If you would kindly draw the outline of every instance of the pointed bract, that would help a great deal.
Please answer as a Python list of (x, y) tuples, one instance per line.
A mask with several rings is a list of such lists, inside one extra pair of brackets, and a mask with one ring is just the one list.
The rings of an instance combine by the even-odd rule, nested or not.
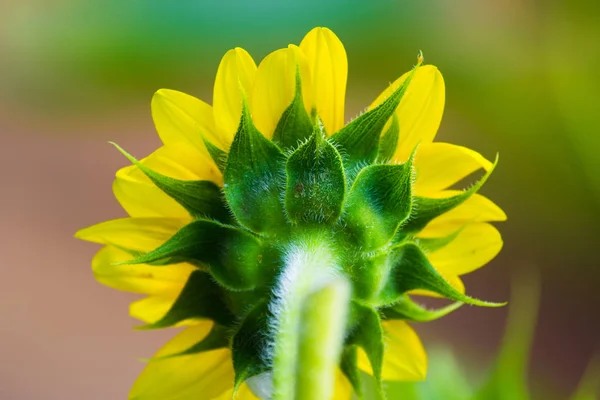
[(409, 291), (418, 289), (429, 290), (451, 300), (479, 306), (494, 307), (500, 307), (506, 303), (495, 303), (478, 300), (465, 295), (459, 292), (455, 289), (438, 273), (418, 246), (413, 243), (406, 243), (396, 247), (391, 255), (394, 259), (393, 264), (393, 268), (390, 274), (390, 279), (380, 295), (382, 302), (394, 303), (401, 299), (402, 296)]
[(382, 374), (384, 351), (384, 336), (379, 315), (375, 309), (353, 302), (352, 309), (356, 325), (347, 340), (347, 344), (360, 346), (366, 354), (369, 360), (377, 385), (379, 396), (384, 397), (382, 378)]
[(215, 163), (220, 172), (223, 173), (224, 171), (227, 159), (227, 153), (216, 146), (208, 140), (204, 139), (204, 143), (207, 150), (212, 159)]
[(267, 324), (268, 306), (266, 302), (258, 302), (243, 319), (232, 339), (232, 353), (235, 376), (234, 391), (236, 391), (244, 381), (251, 377), (266, 371), (269, 367), (265, 362), (265, 357), (264, 352), (268, 344)]
[(400, 134), (400, 129), (398, 119), (396, 115), (393, 115), (391, 121), (390, 125), (386, 132), (382, 135), (379, 145), (379, 149), (377, 159), (378, 162), (386, 163), (392, 160), (395, 154), (396, 149), (398, 145)]
[(492, 167), (477, 183), (467, 190), (457, 195), (451, 197), (435, 198), (415, 197), (413, 200), (414, 204), (413, 208), (413, 212), (402, 228), (403, 234), (412, 233), (416, 233), (423, 229), (430, 222), (434, 219), (448, 212), (462, 204), (478, 191), (485, 183), (493, 171), (498, 161), (498, 157)]
[(362, 380), (360, 375), (360, 371), (358, 367), (357, 353), (358, 347), (357, 345), (348, 345), (344, 350), (342, 354), (342, 358), (340, 363), (340, 367), (343, 373), (350, 382), (359, 400), (364, 399), (364, 395), (363, 391)]
[(154, 184), (164, 192), (184, 207), (192, 216), (200, 218), (211, 218), (226, 223), (231, 220), (230, 216), (223, 202), (221, 192), (219, 188), (215, 183), (208, 181), (186, 181), (173, 178), (160, 174), (154, 171), (138, 161), (119, 146), (113, 143), (116, 148), (147, 175)]
[(277, 143), (283, 148), (293, 148), (310, 136), (313, 130), (313, 124), (310, 117), (306, 111), (302, 93), (302, 83), (299, 68), (296, 74), (296, 89), (294, 97), (291, 104), (286, 108), (278, 122), (274, 132), (272, 140)]
[(264, 137), (253, 125), (246, 103), (242, 110), (242, 118), (236, 135), (230, 149), (224, 173), (224, 186), (225, 196), (230, 207), (239, 223), (256, 233), (261, 233), (273, 227), (285, 225), (283, 209), (280, 199), (280, 193), (285, 184), (284, 156), (280, 149), (272, 142)]
[(363, 168), (356, 178), (348, 196), (348, 204), (346, 212), (347, 229), (364, 251), (370, 251), (378, 248), (386, 244), (393, 238), (403, 221), (410, 215), (412, 207), (412, 166), (410, 162), (398, 165), (374, 165)]
[(221, 295), (218, 285), (211, 279), (210, 275), (203, 271), (193, 271), (182, 291), (169, 311), (157, 322), (140, 327), (140, 329), (153, 329), (169, 327), (188, 319), (211, 319), (223, 325), (229, 325), (233, 323), (235, 318), (230, 312), (226, 305), (222, 302)]
[(227, 288), (234, 290), (248, 290), (256, 287), (264, 276), (263, 270), (268, 258), (267, 251), (260, 241), (252, 235), (240, 229), (206, 220), (197, 220), (185, 226), (166, 242), (156, 249), (135, 259), (123, 262), (129, 264), (135, 264), (159, 262), (166, 264), (185, 261), (202, 267), (206, 267), (215, 280)]
[(382, 311), (386, 319), (399, 319), (418, 322), (428, 322), (436, 320), (454, 311), (464, 304), (460, 302), (456, 302), (442, 308), (433, 310), (428, 309), (416, 303), (407, 295), (402, 295), (396, 303), (389, 307), (384, 308)]
[(323, 138), (320, 131), (317, 127), (312, 136), (289, 156), (286, 167), (287, 179), (285, 198), (286, 211), (289, 219), (294, 223), (321, 223), (328, 224), (335, 223), (341, 214), (344, 200), (346, 181), (341, 157), (333, 146)]
[(347, 153), (346, 168), (351, 169), (356, 163), (370, 163), (374, 161), (378, 155), (380, 136), (387, 122), (393, 114), (407, 89), (415, 72), (419, 68), (419, 63), (413, 70), (407, 79), (387, 98), (379, 105), (356, 118), (331, 137), (332, 141), (340, 145), (343, 150)]

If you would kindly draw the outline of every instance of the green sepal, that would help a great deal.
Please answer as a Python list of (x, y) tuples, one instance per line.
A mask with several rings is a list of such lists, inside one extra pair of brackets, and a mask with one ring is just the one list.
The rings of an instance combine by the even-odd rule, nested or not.
[(379, 314), (375, 309), (361, 304), (353, 300), (351, 307), (351, 318), (354, 322), (354, 327), (350, 334), (346, 340), (346, 345), (356, 345), (361, 347), (365, 352), (373, 370), (373, 375), (377, 383), (377, 390), (380, 398), (385, 398), (383, 387), (382, 376), (384, 349), (384, 334)]
[(392, 117), (390, 126), (386, 132), (381, 138), (379, 145), (377, 160), (378, 162), (385, 163), (389, 162), (394, 156), (397, 149), (400, 135), (400, 128), (398, 118), (395, 113)]
[(287, 178), (285, 197), (285, 205), (288, 218), (294, 223), (311, 222), (330, 224), (337, 221), (342, 211), (346, 184), (344, 171), (341, 157), (333, 145), (324, 139), (318, 126), (312, 136), (289, 156), (286, 166)]
[(358, 399), (363, 400), (364, 398), (364, 394), (360, 370), (358, 367), (358, 345), (351, 345), (345, 347), (342, 353), (340, 365), (341, 370), (351, 384)]
[(155, 263), (167, 259), (169, 263), (188, 262), (201, 267), (206, 267), (215, 280), (225, 287), (231, 290), (248, 290), (254, 288), (260, 283), (265, 250), (260, 241), (253, 235), (238, 228), (207, 220), (196, 220), (186, 225), (162, 245), (152, 251), (132, 260), (123, 262), (123, 264), (130, 264)]
[(253, 123), (245, 100), (244, 99), (240, 124), (230, 149), (224, 173), (224, 190), (227, 201), (233, 213), (240, 224), (257, 233), (261, 233), (272, 228), (276, 228), (285, 225), (285, 219), (280, 198), (280, 194), (285, 184), (284, 156), (280, 149), (271, 141), (265, 138), (256, 128)]
[(265, 353), (268, 347), (268, 342), (269, 337), (267, 332), (268, 326), (267, 318), (269, 314), (268, 305), (266, 301), (261, 301), (252, 308), (243, 319), (232, 339), (231, 345), (232, 351), (232, 358), (235, 375), (234, 388), (235, 393), (241, 384), (250, 377), (257, 375), (268, 370), (269, 366), (265, 361)]
[(467, 224), (466, 224), (461, 227), (448, 235), (442, 237), (428, 238), (416, 238), (415, 241), (423, 251), (427, 253), (435, 251), (444, 247), (449, 244), (463, 231)]
[(485, 183), (494, 170), (498, 162), (498, 155), (492, 167), (476, 184), (464, 192), (454, 196), (443, 198), (428, 198), (415, 196), (413, 199), (413, 211), (410, 217), (402, 227), (399, 235), (403, 236), (421, 231), (428, 223), (437, 217), (455, 208), (463, 203), (480, 189)]
[(305, 108), (302, 94), (301, 79), (299, 68), (297, 68), (296, 75), (296, 88), (294, 97), (292, 102), (283, 113), (277, 125), (273, 135), (272, 140), (278, 144), (283, 148), (293, 148), (309, 137), (313, 131), (313, 123)]
[(169, 327), (188, 319), (211, 319), (222, 325), (230, 325), (236, 320), (222, 299), (221, 289), (212, 279), (210, 275), (204, 271), (196, 270), (191, 273), (184, 287), (173, 305), (161, 319), (153, 323), (139, 327), (139, 329), (156, 329)]
[(419, 289), (431, 291), (451, 300), (479, 306), (492, 307), (500, 307), (507, 303), (496, 303), (483, 301), (466, 296), (455, 289), (436, 271), (420, 248), (414, 243), (408, 242), (397, 246), (392, 249), (393, 262), (388, 281), (380, 294), (380, 302), (389, 304), (397, 302), (405, 292)]
[(407, 295), (402, 295), (398, 301), (394, 304), (381, 310), (386, 320), (387, 319), (399, 319), (417, 322), (428, 322), (436, 320), (452, 312), (461, 307), (465, 303), (459, 302), (455, 302), (443, 308), (432, 310), (427, 309), (421, 305), (416, 303)]
[(223, 173), (224, 171), (227, 160), (227, 153), (213, 144), (209, 141), (203, 138), (203, 141), (206, 147), (208, 152), (218, 169)]
[(347, 155), (344, 161), (347, 169), (352, 169), (356, 164), (372, 163), (378, 155), (380, 136), (387, 122), (392, 116), (399, 104), (416, 71), (420, 65), (420, 61), (404, 81), (392, 94), (376, 107), (356, 118), (332, 136), (331, 140), (341, 146)]
[(181, 205), (195, 218), (201, 218), (214, 219), (226, 223), (231, 222), (231, 216), (225, 205), (220, 188), (214, 183), (210, 181), (200, 180), (181, 180), (163, 175), (154, 171), (140, 162), (115, 143), (111, 142), (116, 148), (145, 174), (156, 186)]
[(403, 221), (410, 215), (412, 206), (412, 158), (406, 163), (394, 165), (374, 165), (366, 167), (358, 174), (349, 193), (345, 215), (349, 233), (353, 236), (364, 251), (371, 251), (386, 244), (393, 238)]
[(229, 328), (223, 326), (215, 323), (207, 336), (197, 343), (186, 349), (176, 353), (150, 359), (149, 361), (157, 361), (170, 358), (201, 353), (221, 348), (227, 347), (229, 343), (228, 334)]
[[(345, 261), (346, 264), (350, 263), (352, 266), (350, 273), (353, 285), (353, 297), (366, 303), (379, 305), (379, 301), (377, 300), (378, 294), (381, 289), (382, 281), (386, 280), (389, 274), (390, 267), (387, 252), (369, 252), (356, 254), (352, 254), (352, 249), (345, 248), (344, 252), (351, 255)], [(355, 244), (350, 247), (356, 247), (359, 245)]]

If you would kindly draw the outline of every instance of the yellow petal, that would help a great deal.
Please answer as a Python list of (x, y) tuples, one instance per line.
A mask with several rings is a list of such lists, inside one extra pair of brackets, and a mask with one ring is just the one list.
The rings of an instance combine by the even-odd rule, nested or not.
[(171, 177), (183, 180), (209, 180), (219, 184), (222, 182), (222, 177), (220, 172), (213, 161), (208, 155), (200, 153), (198, 150), (184, 142), (161, 147), (150, 155), (142, 160), (141, 162), (155, 171)]
[(175, 294), (170, 296), (149, 296), (131, 303), (130, 305), (129, 312), (132, 317), (140, 320), (146, 323), (151, 324), (161, 319), (167, 312), (171, 308), (177, 297)]
[(386, 334), (386, 346), (383, 367), (382, 376), (384, 380), (418, 381), (425, 379), (427, 368), (427, 357), (423, 346), (417, 334), (406, 322), (397, 320), (383, 321), (383, 327)]
[(344, 126), (344, 107), (348, 68), (347, 57), (343, 44), (332, 31), (326, 28), (317, 27), (310, 31), (301, 42), (300, 48), (307, 58), (310, 66), (312, 79), (312, 93), (317, 112), (321, 119), (329, 136)]
[[(419, 232), (418, 237), (427, 238), (443, 237), (451, 234), (468, 223), (475, 222), (506, 221), (507, 217), (503, 210), (490, 200), (482, 195), (476, 194), (473, 195), (463, 203), (454, 209), (432, 220), (423, 230)], [(448, 190), (436, 194), (431, 197), (446, 197), (455, 195), (461, 193), (460, 191)]]
[(283, 113), (292, 102), (296, 91), (296, 73), (299, 66), (301, 75), (303, 97), (306, 109), (309, 114), (312, 106), (310, 76), (308, 61), (304, 55), (297, 46), (291, 45), (287, 48), (275, 51), (263, 59), (258, 67), (250, 103), (253, 121), (260, 132), (270, 139)]
[(125, 211), (132, 217), (172, 217), (182, 219), (191, 219), (188, 212), (179, 204), (155, 186), (135, 167), (129, 167), (121, 169), (117, 172), (117, 176), (113, 184), (113, 193)]
[[(382, 322), (385, 334), (385, 349), (383, 363), (382, 377), (384, 380), (401, 381), (419, 381), (425, 379), (427, 368), (427, 357), (422, 344), (416, 333), (406, 322), (399, 320), (388, 320)], [(373, 373), (372, 369), (365, 352), (359, 347), (358, 356), (358, 360), (359, 368), (372, 375)]]
[[(131, 303), (129, 309), (130, 316), (149, 324), (155, 323), (165, 316), (165, 315), (171, 308), (178, 297), (179, 293), (163, 295), (154, 295), (146, 297)], [(187, 326), (196, 325), (205, 321), (201, 319), (188, 319), (178, 323), (174, 326)]]
[[(418, 68), (396, 111), (399, 122), (400, 132), (399, 144), (394, 157), (395, 162), (402, 162), (406, 161), (417, 144), (424, 144), (432, 142), (437, 132), (443, 114), (445, 99), (445, 87), (443, 77), (437, 68), (431, 65), (426, 65)], [(381, 103), (395, 91), (404, 81), (411, 72), (407, 72), (390, 85), (387, 89), (382, 92), (369, 108), (373, 108)]]
[(219, 66), (215, 80), (213, 96), (213, 104), (214, 118), (217, 128), (220, 132), (221, 137), (228, 147), (232, 140), (236, 132), (241, 118), (242, 100), (242, 89), (246, 94), (250, 94), (253, 86), (257, 68), (255, 63), (251, 56), (244, 49), (236, 48), (227, 52), (223, 57)]
[(476, 152), (465, 147), (439, 142), (420, 144), (415, 156), (414, 165), (417, 173), (414, 188), (415, 195), (423, 196), (443, 190), (458, 182), (465, 177), (482, 168), (486, 171), (492, 169), (492, 163)]
[(332, 400), (350, 400), (352, 396), (353, 392), (352, 386), (340, 369), (338, 369), (336, 376), (334, 391), (334, 396), (333, 394)]
[[(117, 172), (113, 187), (115, 196), (123, 208), (133, 217), (169, 217), (190, 220), (188, 212), (180, 205), (152, 183), (140, 169), (133, 165), (121, 169)], [(140, 161), (155, 171), (167, 176), (183, 180), (209, 180), (222, 185), (222, 176), (212, 160), (192, 147), (181, 142), (173, 145), (161, 147), (149, 156)]]
[[(212, 351), (189, 355), (150, 361), (133, 386), (129, 395), (130, 400), (173, 400), (196, 399), (212, 399), (222, 394), (233, 385), (234, 375), (231, 359), (231, 353), (229, 349), (220, 349)], [(204, 321), (203, 323), (185, 329), (156, 353), (155, 358), (180, 352), (190, 347), (205, 337), (212, 326), (212, 322)]]
[(206, 148), (203, 141), (203, 137), (219, 147), (225, 146), (216, 131), (212, 107), (197, 98), (178, 91), (162, 89), (154, 94), (151, 105), (152, 114), (156, 129), (165, 146), (183, 142), (194, 147), (201, 152), (208, 155)]
[(468, 273), (484, 265), (494, 258), (499, 252), (503, 246), (503, 242), (500, 234), (497, 229), (490, 224), (486, 223), (472, 223), (463, 228), (456, 238), (444, 247), (428, 254), (428, 258), (438, 271), (442, 273), (460, 275)]
[(115, 265), (115, 263), (134, 258), (125, 251), (112, 246), (105, 246), (94, 257), (92, 263), (92, 269), (96, 278), (99, 282), (116, 289), (125, 291), (155, 295), (165, 295), (170, 294), (174, 296), (181, 291), (194, 267), (185, 263), (171, 265), (167, 268), (147, 265), (146, 264), (130, 265)]
[(146, 252), (153, 250), (162, 244), (176, 233), (181, 228), (186, 224), (185, 220), (162, 218), (124, 218), (104, 222), (81, 230), (76, 233), (75, 237), (84, 240), (96, 243), (105, 244), (110, 244), (122, 248), (130, 250)]

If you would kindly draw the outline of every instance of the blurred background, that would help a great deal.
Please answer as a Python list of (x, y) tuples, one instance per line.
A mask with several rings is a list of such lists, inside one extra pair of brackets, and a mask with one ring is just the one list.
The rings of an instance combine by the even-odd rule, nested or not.
[[(536, 270), (541, 278), (541, 301), (528, 382), (540, 399), (564, 399), (574, 389), (593, 353), (600, 351), (600, 241), (600, 100), (600, 3), (594, 1), (522, 0), (439, 0), (386, 2), (342, 1), (298, 2), (269, 0), (208, 2), (146, 1), (3, 0), (0, 4), (0, 221), (0, 319), (0, 400), (125, 399), (128, 389), (143, 366), (137, 358), (150, 356), (173, 331), (141, 332), (130, 329), (137, 323), (128, 316), (127, 304), (134, 296), (105, 288), (94, 281), (89, 263), (97, 247), (71, 238), (78, 228), (124, 215), (110, 191), (115, 171), (128, 163), (106, 141), (114, 140), (139, 157), (158, 147), (149, 108), (152, 93), (161, 87), (181, 90), (211, 102), (213, 77), (223, 52), (237, 45), (246, 48), (258, 61), (270, 51), (297, 42), (315, 25), (331, 27), (345, 44), (349, 60), (347, 118), (357, 115), (389, 83), (412, 66), (418, 51), (423, 50), (427, 62), (437, 65), (446, 78), (446, 109), (438, 139), (468, 146), (491, 158), (499, 151), (501, 164), (482, 191), (506, 210), (510, 220), (500, 225), (506, 245), (495, 261), (465, 278), (470, 295), (496, 301), (508, 300), (510, 280), (516, 271)], [(492, 362), (501, 342), (507, 310), (468, 307), (434, 323), (415, 326), (428, 347), (453, 348), (460, 364), (476, 376)]]

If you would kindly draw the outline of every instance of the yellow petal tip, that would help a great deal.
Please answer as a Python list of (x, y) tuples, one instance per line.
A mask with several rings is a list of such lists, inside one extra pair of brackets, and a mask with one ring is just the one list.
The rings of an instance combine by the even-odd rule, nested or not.
[(85, 240), (86, 235), (85, 234), (88, 228), (84, 228), (75, 232), (74, 236), (73, 237), (77, 239)]

